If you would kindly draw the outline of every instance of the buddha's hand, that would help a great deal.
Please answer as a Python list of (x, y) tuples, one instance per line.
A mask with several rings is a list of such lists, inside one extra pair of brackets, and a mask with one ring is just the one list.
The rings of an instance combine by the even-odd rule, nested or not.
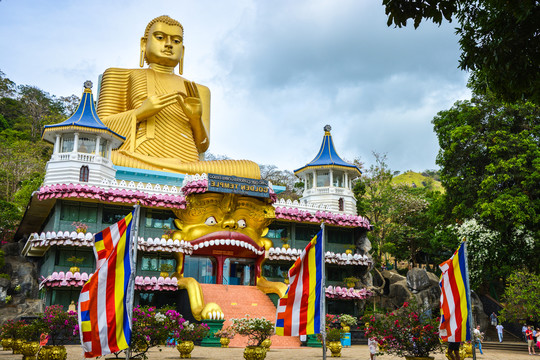
[(146, 119), (157, 114), (163, 109), (168, 106), (172, 105), (179, 101), (181, 97), (179, 93), (176, 92), (174, 93), (158, 95), (153, 95), (144, 100), (140, 107), (135, 110), (135, 115), (138, 122)]
[(195, 83), (189, 81), (185, 81), (184, 83), (187, 95), (181, 94), (183, 96), (177, 101), (190, 121), (200, 120), (202, 113), (202, 102), (200, 98), (199, 92)]

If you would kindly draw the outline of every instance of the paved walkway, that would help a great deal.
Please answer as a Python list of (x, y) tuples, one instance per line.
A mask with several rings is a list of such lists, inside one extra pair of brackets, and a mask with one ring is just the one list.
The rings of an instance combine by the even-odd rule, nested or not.
[[(267, 354), (266, 360), (291, 360), (322, 359), (322, 348), (302, 348), (300, 349), (271, 349)], [(243, 359), (243, 348), (213, 348), (196, 346), (192, 353), (192, 359), (217, 359), (224, 360)], [(535, 358), (528, 355), (526, 344), (524, 342), (523, 347), (523, 351), (518, 352), (514, 351), (493, 350), (485, 351), (483, 355), (477, 354), (477, 359), (482, 360), (513, 360)], [(175, 348), (165, 347), (159, 348), (152, 348), (149, 353), (149, 360), (179, 360), (179, 353)], [(369, 360), (369, 353), (367, 345), (353, 345), (352, 347), (342, 349), (342, 359), (362, 359)], [(66, 347), (68, 351), (68, 360), (80, 360), (82, 357), (80, 346), (71, 345)], [(14, 355), (9, 351), (0, 351), (0, 360), (21, 360), (23, 355)], [(378, 356), (376, 360), (402, 360), (403, 358), (394, 357), (386, 355), (384, 356)], [(447, 360), (443, 354), (435, 354), (435, 360)], [(331, 359), (330, 353), (328, 350), (326, 358)]]

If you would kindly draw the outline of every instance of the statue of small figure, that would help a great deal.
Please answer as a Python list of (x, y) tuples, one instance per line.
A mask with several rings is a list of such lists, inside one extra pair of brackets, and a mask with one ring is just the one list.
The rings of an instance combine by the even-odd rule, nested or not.
[(68, 308), (68, 311), (71, 312), (76, 312), (77, 310), (76, 305), (74, 301), (75, 300), (72, 300)]
[(183, 41), (183, 26), (177, 21), (164, 14), (150, 21), (140, 42), (140, 68), (146, 62), (149, 66), (143, 69), (130, 69), (108, 68), (103, 75), (97, 110), (98, 115), (105, 125), (126, 138), (124, 144), (112, 154), (112, 160), (115, 165), (145, 169), (167, 171), (191, 174), (200, 173), (214, 173), (254, 178), (260, 178), (260, 169), (256, 163), (244, 160), (201, 161), (210, 143), (209, 137), (210, 125), (210, 91), (207, 87), (190, 81), (174, 73), (174, 69), (178, 66), (180, 75), (183, 73), (184, 46)]

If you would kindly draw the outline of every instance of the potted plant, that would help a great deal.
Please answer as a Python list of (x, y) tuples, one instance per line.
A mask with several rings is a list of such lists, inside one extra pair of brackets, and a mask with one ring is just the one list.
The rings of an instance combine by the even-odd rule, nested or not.
[(22, 328), (22, 332), (24, 340), (24, 342), (21, 348), (21, 352), (24, 356), (24, 360), (35, 360), (38, 352), (40, 348), (40, 337), (42, 333), (46, 332), (45, 324), (42, 319), (36, 319), (26, 326)]
[(80, 268), (79, 265), (83, 262), (85, 258), (84, 257), (78, 258), (76, 256), (72, 256), (68, 258), (67, 261), (73, 264), (69, 271), (73, 273), (80, 272)]
[(24, 342), (24, 331), (25, 333), (24, 327), (29, 326), (26, 322), (22, 320), (18, 320), (13, 323), (13, 327), (11, 329), (11, 333), (13, 340), (11, 347), (12, 345), (12, 353), (15, 354), (21, 354), (22, 348), (22, 346)]
[(228, 347), (230, 340), (234, 338), (235, 334), (234, 330), (230, 327), (226, 327), (228, 328), (221, 329), (214, 333), (215, 338), (220, 338), (221, 347), (225, 348), (229, 348)]
[(166, 278), (164, 277), (168, 277), (170, 272), (174, 269), (173, 265), (168, 263), (162, 263), (160, 266), (160, 272), (161, 270), (160, 276)]
[(86, 234), (88, 227), (88, 225), (77, 221), (72, 223), (72, 226), (74, 226), (77, 233), (81, 233)]
[(156, 346), (165, 345), (167, 341), (171, 336), (177, 325), (177, 319), (182, 316), (177, 312), (168, 308), (161, 309), (151, 306), (137, 306), (133, 309), (132, 322), (132, 342), (133, 353), (132, 357), (147, 359), (147, 353), (149, 349)]
[(252, 318), (246, 315), (246, 317), (239, 319), (232, 319), (232, 328), (237, 334), (248, 337), (248, 345), (244, 351), (244, 357), (246, 360), (253, 359), (264, 359), (266, 355), (266, 348), (262, 346), (263, 341), (270, 337), (274, 332), (274, 324), (270, 321), (264, 318)]
[(172, 229), (167, 225), (163, 225), (162, 230), (163, 228), (164, 234), (163, 233), (162, 238), (166, 239), (170, 239), (174, 233), (176, 231)]
[(328, 328), (326, 332), (326, 337), (327, 345), (328, 349), (330, 349), (332, 358), (333, 357), (341, 357), (341, 353), (342, 347), (341, 340), (342, 330), (338, 328)]
[(356, 325), (357, 323), (357, 319), (354, 317), (350, 315), (346, 314), (342, 314), (339, 316), (339, 320), (343, 330), (346, 333), (350, 332), (350, 327)]
[(3, 350), (12, 350), (12, 345), (14, 338), (15, 334), (14, 329), (15, 325), (15, 321), (13, 320), (7, 320), (2, 326), (0, 329), (1, 333), (2, 342)]
[(173, 333), (178, 342), (177, 349), (180, 353), (180, 358), (191, 358), (191, 353), (194, 348), (194, 341), (199, 341), (209, 334), (210, 329), (208, 325), (204, 323), (191, 323), (182, 317), (178, 317), (176, 323), (177, 325)]
[(38, 355), (38, 360), (55, 358), (53, 359), (64, 360), (67, 358), (67, 353), (64, 344), (72, 341), (78, 337), (79, 329), (77, 317), (77, 313), (74, 311), (64, 311), (62, 305), (52, 305), (45, 308), (45, 310), (41, 318), (44, 324), (43, 328), (45, 332), (47, 332), (52, 345), (44, 346), (42, 348)]
[(279, 240), (281, 240), (283, 244), (282, 246), (284, 249), (288, 249), (290, 247), (288, 243), (288, 241), (291, 239), (288, 237), (283, 237)]
[(361, 280), (353, 276), (349, 276), (351, 277), (345, 277), (343, 280), (345, 285), (349, 288), (354, 288), (357, 282)]
[(439, 339), (439, 334), (438, 329), (439, 323), (439, 319), (431, 317), (430, 309), (424, 308), (415, 302), (409, 303), (405, 302), (401, 309), (385, 315), (381, 314), (376, 314), (363, 317), (367, 325), (366, 337), (373, 338), (377, 341), (384, 353), (404, 357), (407, 359), (434, 359), (428, 355), (433, 352), (438, 352), (442, 351), (442, 345)]

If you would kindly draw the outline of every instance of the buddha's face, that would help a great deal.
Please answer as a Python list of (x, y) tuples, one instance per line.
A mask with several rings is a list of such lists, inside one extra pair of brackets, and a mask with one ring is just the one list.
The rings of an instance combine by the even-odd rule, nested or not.
[(176, 66), (179, 62), (182, 56), (183, 48), (183, 43), (182, 30), (179, 26), (169, 25), (161, 22), (157, 22), (150, 28), (147, 39), (143, 38), (141, 40), (141, 47), (145, 50), (147, 63), (155, 63), (167, 66)]
[(241, 246), (248, 248), (253, 245), (252, 251), (261, 252), (264, 246), (262, 238), (268, 231), (267, 227), (275, 216), (273, 207), (256, 198), (242, 196), (230, 194), (205, 193), (191, 195), (186, 210), (178, 210), (174, 212), (178, 218), (175, 223), (179, 229), (178, 235), (182, 239), (195, 245), (204, 243), (208, 246), (216, 246), (223, 245), (222, 239), (228, 246), (232, 240), (241, 242)]

